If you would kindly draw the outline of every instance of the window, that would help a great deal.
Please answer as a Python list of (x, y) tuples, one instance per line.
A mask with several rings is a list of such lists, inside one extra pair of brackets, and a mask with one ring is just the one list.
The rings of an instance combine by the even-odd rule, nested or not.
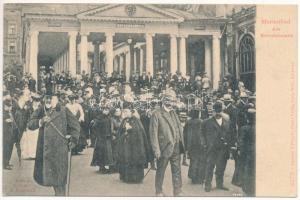
[(254, 73), (255, 71), (255, 56), (254, 41), (251, 35), (245, 35), (242, 40), (240, 44), (240, 72), (241, 74), (250, 73)]
[(9, 24), (8, 29), (8, 34), (16, 34), (16, 24)]
[(239, 50), (239, 62), (240, 76), (240, 80), (243, 81), (246, 88), (251, 91), (255, 91), (255, 79), (256, 81), (255, 72), (255, 43), (253, 38), (250, 34), (246, 34), (242, 39), (240, 43)]
[(9, 40), (8, 47), (8, 52), (11, 53), (16, 53), (16, 41), (11, 40), (10, 42)]

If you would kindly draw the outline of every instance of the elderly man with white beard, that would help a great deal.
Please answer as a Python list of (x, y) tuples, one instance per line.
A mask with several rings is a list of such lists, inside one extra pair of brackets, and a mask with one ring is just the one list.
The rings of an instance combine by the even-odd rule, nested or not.
[[(44, 103), (36, 110), (32, 114), (27, 126), (31, 130), (39, 129), (39, 133), (38, 140), (34, 170), (34, 180), (39, 184), (43, 186), (53, 186), (56, 196), (66, 196), (66, 188), (68, 169), (68, 151), (77, 144), (80, 133), (80, 126), (78, 121), (74, 115), (67, 109), (63, 106), (59, 104), (57, 96), (46, 95), (44, 98)], [(71, 137), (68, 139), (67, 135)]]

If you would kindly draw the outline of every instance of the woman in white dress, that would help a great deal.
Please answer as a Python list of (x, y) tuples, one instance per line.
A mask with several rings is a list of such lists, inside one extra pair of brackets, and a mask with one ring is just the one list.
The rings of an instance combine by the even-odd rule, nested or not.
[[(36, 149), (37, 145), (38, 133), (38, 129), (34, 130), (31, 130), (27, 129), (24, 133), (21, 142), (22, 155), (23, 159), (27, 159), (31, 160), (35, 159)], [(32, 111), (36, 110), (40, 105), (41, 97), (41, 96), (37, 94), (34, 94), (31, 96), (32, 100)]]

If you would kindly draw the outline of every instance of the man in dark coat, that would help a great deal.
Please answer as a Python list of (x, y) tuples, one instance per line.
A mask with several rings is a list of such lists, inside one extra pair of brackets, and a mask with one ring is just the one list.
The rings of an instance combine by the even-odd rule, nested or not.
[(206, 156), (203, 146), (201, 145), (201, 141), (205, 139), (203, 139), (203, 134), (201, 134), (202, 130), (201, 129), (201, 124), (202, 122), (200, 118), (199, 120), (199, 110), (196, 110), (196, 109), (191, 111), (191, 119), (187, 121), (186, 125), (184, 127), (184, 134), (186, 137), (185, 141), (186, 143), (185, 147), (186, 146), (190, 160), (190, 165), (188, 173), (188, 177), (192, 179), (192, 183), (195, 184), (202, 184), (204, 181), (205, 176)]
[(238, 128), (239, 128), (247, 124), (247, 111), (249, 107), (248, 100), (248, 96), (245, 92), (241, 92), (239, 101), (238, 101), (236, 105), (237, 111), (237, 122)]
[(14, 117), (12, 111), (12, 101), (10, 96), (4, 98), (3, 105), (4, 108), (3, 113), (3, 159), (3, 169), (10, 170), (12, 169), (12, 165), (9, 164), (13, 149), (14, 141), (14, 134), (13, 134), (16, 129), (16, 126), (14, 121)]
[[(74, 115), (67, 109), (65, 107), (58, 104), (58, 100), (56, 96), (46, 96), (44, 99), (44, 104), (32, 113), (31, 117), (28, 124), (28, 129), (33, 130), (39, 128), (39, 132), (36, 155), (34, 170), (34, 178), (37, 183), (44, 186), (50, 186), (54, 187), (55, 195), (58, 196), (65, 196), (68, 168), (68, 151), (77, 143), (80, 133), (80, 126), (78, 121)], [(67, 134), (71, 136), (70, 140), (66, 139)]]
[[(151, 114), (152, 114), (150, 109), (148, 110), (143, 110), (143, 111), (138, 114), (140, 114), (140, 118), (141, 122), (143, 125), (147, 138), (148, 141), (150, 141), (150, 136), (149, 132), (150, 120)], [(156, 170), (154, 159), (154, 155), (152, 150), (148, 153), (150, 153), (150, 157), (149, 160), (151, 160), (151, 169)]]
[(230, 138), (229, 142), (231, 142), (230, 146), (234, 148), (231, 149), (231, 153), (233, 158), (235, 162), (235, 168), (232, 180), (232, 184), (239, 186), (240, 185), (239, 166), (239, 157), (236, 150), (237, 144), (237, 115), (238, 111), (234, 104), (233, 103), (233, 99), (232, 99), (230, 94), (225, 94), (223, 98), (224, 100), (225, 110), (224, 108), (224, 113), (228, 114), (228, 115), (230, 119)]
[(99, 127), (95, 126), (94, 127), (95, 121), (95, 120), (101, 113), (100, 107), (99, 107), (98, 103), (99, 103), (98, 99), (94, 96), (93, 96), (89, 99), (90, 103), (90, 107), (88, 113), (88, 117), (90, 124), (89, 122), (90, 132), (90, 143), (91, 141), (90, 147), (95, 147), (96, 138), (97, 132), (101, 131), (100, 130)]
[(211, 184), (213, 176), (214, 169), (216, 168), (215, 174), (216, 176), (216, 181), (217, 189), (228, 190), (228, 188), (224, 187), (223, 183), (224, 173), (226, 167), (227, 161), (229, 158), (229, 146), (230, 126), (230, 122), (223, 117), (222, 116), (222, 106), (223, 106), (221, 102), (217, 101), (213, 106), (214, 112), (214, 116), (202, 122), (202, 132), (204, 140), (202, 144), (207, 150), (206, 168), (205, 179), (205, 191), (210, 193), (211, 189)]
[(165, 171), (167, 167), (169, 161), (170, 161), (172, 174), (173, 188), (173, 192), (175, 196), (182, 196), (182, 192), (181, 165), (181, 154), (185, 152), (184, 147), (184, 142), (183, 133), (180, 120), (177, 114), (173, 109), (173, 105), (175, 101), (175, 96), (165, 96), (163, 99), (163, 104), (162, 108), (155, 110), (152, 115), (150, 121), (150, 126), (149, 131), (151, 144), (155, 157), (157, 160), (157, 168), (155, 180), (156, 194), (158, 196), (164, 196), (162, 188)]
[(255, 149), (256, 125), (255, 109), (253, 108), (249, 108), (247, 112), (248, 121), (247, 125), (242, 126), (239, 131), (238, 146), (238, 151), (240, 155), (241, 159), (241, 186), (243, 190), (247, 196), (254, 196), (255, 194)]
[(35, 92), (36, 92), (36, 80), (34, 79), (33, 78), (31, 73), (29, 76), (29, 83), (28, 84), (30, 91)]

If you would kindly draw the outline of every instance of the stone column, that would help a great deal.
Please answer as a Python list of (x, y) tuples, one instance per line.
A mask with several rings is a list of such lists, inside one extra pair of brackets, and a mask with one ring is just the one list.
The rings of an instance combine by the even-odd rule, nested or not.
[(206, 39), (205, 42), (205, 72), (206, 72), (209, 79), (213, 78), (212, 77), (212, 73), (211, 58), (211, 39)]
[(117, 66), (118, 64), (117, 60), (117, 56), (118, 55), (114, 56), (113, 63), (113, 72), (117, 72), (118, 66)]
[(152, 33), (146, 33), (146, 72), (150, 72), (150, 75), (153, 76), (153, 66), (154, 68), (153, 63), (153, 40), (154, 34)]
[(137, 71), (137, 49), (135, 48), (133, 48), (133, 73), (136, 73)]
[(143, 60), (144, 56), (144, 51), (142, 47), (142, 45), (139, 50), (140, 52), (140, 65), (139, 63), (140, 67), (140, 71), (139, 69), (140, 74), (141, 76), (143, 72), (144, 62), (144, 58)]
[(24, 72), (29, 72), (30, 66), (30, 34), (28, 34), (26, 44), (26, 60)]
[(177, 35), (171, 34), (170, 37), (170, 50), (171, 48), (170, 57), (170, 62), (171, 60), (170, 65), (171, 63), (170, 68), (170, 72), (172, 75), (175, 74), (178, 68), (178, 62), (177, 58), (178, 60), (177, 51)]
[(88, 53), (88, 43), (87, 39), (88, 33), (81, 33), (81, 38), (80, 49), (81, 65), (81, 74), (84, 70), (86, 74), (88, 73), (89, 75), (90, 71), (89, 73)]
[[(30, 51), (29, 68), (29, 73), (31, 73), (33, 78), (36, 80), (38, 79), (38, 38), (39, 32), (37, 31), (30, 31)], [(37, 83), (36, 86), (38, 85)]]
[(130, 70), (131, 66), (130, 68), (131, 61), (131, 57), (130, 52), (126, 52), (125, 57), (126, 55), (126, 66), (125, 64), (126, 67), (125, 68), (126, 82), (129, 82), (130, 76)]
[(91, 71), (95, 71), (99, 72), (100, 58), (100, 42), (98, 41), (96, 41), (93, 43), (94, 47), (94, 55), (93, 62), (94, 60), (93, 70)]
[(69, 51), (66, 51), (66, 67), (67, 71), (70, 71), (69, 60)]
[(118, 74), (121, 74), (121, 71), (124, 70), (124, 55), (122, 54), (120, 54), (119, 59), (119, 67), (120, 65)]
[(114, 33), (108, 32), (105, 33), (106, 39), (106, 63), (105, 72), (109, 73), (108, 74), (108, 77), (110, 77), (113, 71), (113, 61), (114, 57), (113, 52), (113, 39)]
[(118, 55), (116, 57), (117, 67), (116, 71), (118, 75), (120, 72), (120, 57), (122, 56)]
[(219, 35), (213, 35), (213, 39), (212, 43), (213, 49), (213, 82), (212, 80), (213, 85), (213, 89), (216, 90), (218, 89), (220, 78), (221, 69), (220, 54), (220, 40)]
[(180, 36), (180, 64), (179, 69), (183, 77), (187, 76), (186, 75), (186, 40), (187, 36), (183, 35), (184, 36)]

